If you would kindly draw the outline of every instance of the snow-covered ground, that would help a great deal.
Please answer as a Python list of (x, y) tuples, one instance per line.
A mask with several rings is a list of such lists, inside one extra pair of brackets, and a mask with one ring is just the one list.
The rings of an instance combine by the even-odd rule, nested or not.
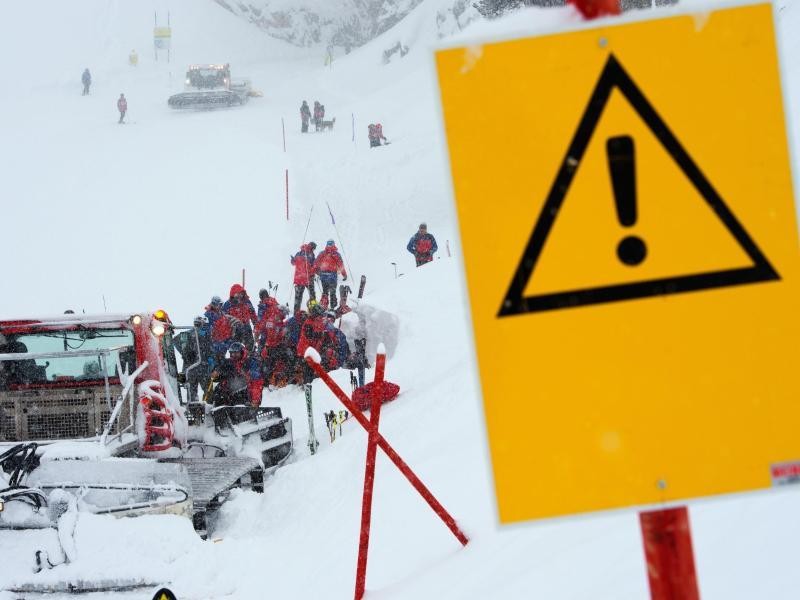
[[(337, 239), (353, 280), (363, 273), (369, 278), (366, 302), (400, 317), (400, 341), (387, 366), (387, 378), (401, 385), (402, 395), (382, 412), (381, 431), (457, 519), (472, 541), (463, 550), (385, 457), (379, 455), (367, 586), (369, 598), (456, 598), (641, 599), (649, 597), (637, 514), (629, 511), (503, 527), (497, 526), (490, 470), (434, 76), (428, 47), (437, 41), (436, 14), (447, 2), (426, 0), (391, 31), (326, 67), (319, 49), (299, 49), (271, 38), (208, 0), (4, 3), (0, 56), (8, 57), (0, 97), (3, 286), (0, 314), (6, 317), (58, 313), (67, 308), (92, 312), (164, 307), (177, 322), (189, 322), (215, 294), (225, 295), (244, 267), (251, 296), (268, 281), (279, 282), (279, 300), (290, 301), (290, 256), (304, 240)], [(53, 543), (52, 532), (0, 532), (0, 590), (15, 581), (136, 580), (154, 585), (126, 596), (149, 599), (158, 585), (168, 583), (180, 598), (348, 598), (353, 593), (366, 436), (354, 421), (346, 422), (343, 436), (310, 458), (303, 443), (306, 430), (301, 392), (289, 388), (266, 396), (295, 418), (296, 458), (268, 481), (264, 495), (238, 491), (223, 508), (211, 541), (200, 541), (188, 521), (168, 516), (125, 520), (81, 515), (76, 530), (77, 561), (35, 576), (30, 573), (34, 548)], [(800, 493), (790, 490), (689, 503), (701, 596), (705, 599), (796, 598), (796, 558), (800, 553)], [(240, 109), (206, 112), (170, 112), (165, 99), (181, 87), (185, 65), (194, 62), (230, 62), (235, 76), (249, 76), (264, 95)], [(459, 39), (576, 26), (571, 9), (529, 10), (496, 23), (477, 23)], [(800, 7), (788, 4), (778, 13), (789, 110), (800, 95), (800, 63), (797, 58)], [(418, 271), (404, 244), (423, 220), (440, 243), (439, 260)], [(300, 135), (298, 111), (301, 100), (320, 100), (337, 123), (333, 133)], [(150, 50), (154, 9), (163, 21), (169, 8), (173, 32), (172, 62), (155, 61)], [(314, 382), (318, 432), (325, 431), (321, 411), (340, 407), (321, 383)], [(369, 150), (366, 125), (380, 120), (391, 146)], [(410, 45), (412, 52), (383, 66), (383, 49), (397, 38)], [(115, 102), (121, 91), (129, 99), (129, 125), (118, 126)], [(95, 79), (90, 97), (80, 96), (80, 72), (88, 65)], [(284, 170), (289, 170), (290, 218), (285, 217)], [(800, 140), (800, 119), (794, 113), (790, 138)], [(139, 51), (139, 67), (126, 64), (131, 48)], [(348, 390), (347, 372), (336, 378)]]

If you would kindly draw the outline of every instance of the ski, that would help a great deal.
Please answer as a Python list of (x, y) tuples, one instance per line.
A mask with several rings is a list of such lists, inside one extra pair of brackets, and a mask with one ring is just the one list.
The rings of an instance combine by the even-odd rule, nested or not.
[(366, 283), (366, 276), (362, 274), (360, 281), (359, 289), (358, 294), (358, 299), (362, 299), (363, 298), (364, 290)]
[(311, 456), (315, 454), (319, 444), (315, 437), (314, 426), (312, 400), (312, 383), (304, 384), (304, 390), (308, 417), (309, 431), (308, 445)]

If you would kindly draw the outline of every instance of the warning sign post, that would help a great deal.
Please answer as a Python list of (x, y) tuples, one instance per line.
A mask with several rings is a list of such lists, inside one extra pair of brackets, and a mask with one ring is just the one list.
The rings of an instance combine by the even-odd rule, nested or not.
[(626, 507), (661, 505), (691, 498), (761, 489), (798, 479), (775, 476), (792, 471), (800, 460), (800, 404), (796, 400), (796, 355), (800, 338), (798, 245), (772, 8), (768, 3), (540, 37), (438, 51), (436, 55), (454, 191), (461, 234), (500, 519), (504, 523)]

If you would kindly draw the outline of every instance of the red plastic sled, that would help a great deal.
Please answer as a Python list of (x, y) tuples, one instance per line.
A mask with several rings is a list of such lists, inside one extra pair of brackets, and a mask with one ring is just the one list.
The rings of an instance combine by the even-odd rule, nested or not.
[[(371, 406), (371, 396), (374, 383), (370, 382), (363, 386), (355, 389), (352, 395), (352, 399), (359, 409), (363, 411), (369, 410)], [(387, 381), (382, 382), (382, 403), (385, 403), (395, 398), (399, 393), (400, 389), (398, 385)]]

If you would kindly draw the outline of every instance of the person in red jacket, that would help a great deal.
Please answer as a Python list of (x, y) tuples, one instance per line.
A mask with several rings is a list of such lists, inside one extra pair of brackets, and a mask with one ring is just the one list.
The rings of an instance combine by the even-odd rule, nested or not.
[[(297, 356), (302, 361), (306, 351), (309, 347), (313, 347), (317, 352), (321, 352), (323, 342), (325, 337), (326, 321), (324, 314), (324, 310), (321, 304), (313, 299), (308, 302), (309, 313), (300, 328), (300, 335), (297, 347)], [(313, 372), (308, 365), (303, 362), (304, 383), (310, 383), (313, 378)]]
[(239, 284), (233, 284), (230, 289), (229, 298), (223, 305), (223, 312), (234, 317), (243, 324), (241, 340), (251, 352), (254, 347), (253, 327), (258, 321), (255, 309), (247, 294), (246, 290)]
[(264, 368), (264, 377), (266, 381), (270, 381), (275, 367), (280, 361), (291, 362), (294, 356), (294, 352), (290, 352), (287, 358), (286, 329), (285, 318), (289, 307), (282, 307), (276, 303), (275, 308), (264, 312), (256, 327), (256, 335), (259, 341)]
[(347, 274), (341, 257), (332, 239), (327, 241), (325, 249), (318, 255), (314, 263), (314, 272), (319, 276), (322, 286), (322, 293), (321, 302), (329, 308), (335, 309), (338, 302), (336, 294), (336, 290), (338, 281), (338, 275), (340, 272), (345, 282), (347, 279)]
[(310, 301), (316, 299), (313, 279), (315, 258), (314, 252), (317, 246), (313, 241), (309, 243), (301, 245), (300, 251), (290, 258), (290, 262), (295, 267), (294, 276), (295, 297), (294, 308), (296, 314), (301, 308), (304, 290), (308, 289)]
[(414, 255), (417, 267), (427, 264), (433, 260), (433, 254), (439, 249), (434, 236), (427, 231), (427, 224), (421, 223), (417, 232), (409, 241), (406, 250)]
[(120, 113), (120, 117), (118, 123), (122, 124), (127, 111), (127, 101), (123, 94), (121, 93), (119, 98), (117, 102), (117, 106)]

